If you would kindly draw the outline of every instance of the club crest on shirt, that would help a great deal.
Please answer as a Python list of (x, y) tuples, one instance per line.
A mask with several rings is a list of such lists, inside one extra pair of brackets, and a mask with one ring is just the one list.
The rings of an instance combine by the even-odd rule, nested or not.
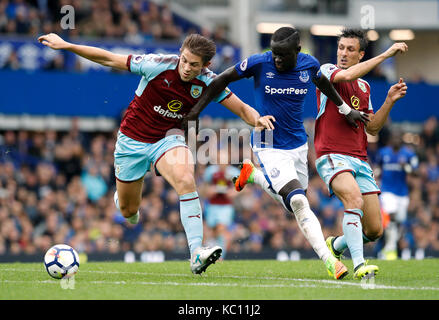
[(198, 99), (201, 95), (202, 91), (203, 88), (200, 86), (196, 85), (192, 85), (190, 92), (191, 96), (196, 99), (197, 97)]
[(309, 75), (307, 70), (303, 70), (305, 71), (300, 71), (300, 74), (299, 79), (304, 83), (308, 82), (309, 78)]
[(276, 168), (273, 168), (270, 172), (271, 179), (272, 178), (277, 178), (280, 174), (280, 170)]
[(365, 84), (359, 80), (357, 80), (358, 85), (361, 90), (365, 93), (367, 92), (367, 89)]

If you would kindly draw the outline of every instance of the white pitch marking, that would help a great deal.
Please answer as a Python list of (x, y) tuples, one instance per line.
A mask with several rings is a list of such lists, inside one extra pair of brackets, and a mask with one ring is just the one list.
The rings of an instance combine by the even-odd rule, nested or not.
[[(239, 279), (264, 280), (272, 280), (304, 282), (313, 282), (322, 284), (333, 284), (330, 286), (313, 285), (275, 284), (260, 285), (244, 284), (231, 284), (205, 283), (192, 283), (164, 282), (132, 282), (118, 281), (114, 282), (108, 281), (92, 281), (88, 283), (117, 284), (122, 284), (126, 283), (135, 284), (149, 284), (153, 285), (157, 284), (180, 285), (218, 286), (265, 287), (303, 287), (336, 288), (342, 288), (342, 286), (353, 286), (361, 288), (364, 284), (357, 282), (351, 282), (331, 280), (315, 279), (288, 278), (280, 277), (266, 277), (236, 276), (231, 275), (223, 276), (217, 276), (211, 274), (199, 278), (207, 280), (226, 278)], [(77, 273), (126, 274), (153, 276), (162, 276), (185, 277), (194, 277), (194, 275), (188, 274), (170, 274), (156, 273), (140, 272), (118, 271), (92, 271), (84, 270)], [(439, 291), (439, 287), (416, 287), (398, 286), (382, 285), (374, 283), (373, 289), (402, 290), (417, 290), (424, 291), (428, 290), (433, 291)], [(9, 268), (0, 268), (0, 271), (10, 271), (33, 272), (40, 271), (40, 269), (22, 269), (18, 270)], [(52, 281), (38, 281), (42, 283), (57, 283), (57, 281), (50, 280)], [(21, 280), (0, 280), (0, 282), (10, 282), (15, 281), (19, 282)]]

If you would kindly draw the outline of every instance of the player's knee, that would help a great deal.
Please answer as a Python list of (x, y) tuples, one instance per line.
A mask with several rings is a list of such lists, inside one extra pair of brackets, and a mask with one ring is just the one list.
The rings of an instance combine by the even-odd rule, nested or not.
[(354, 208), (362, 209), (364, 204), (364, 201), (361, 194), (351, 194), (347, 196), (346, 199), (345, 205), (347, 209), (356, 209)]
[(226, 232), (227, 230), (227, 229), (226, 225), (222, 224), (217, 224), (215, 229), (217, 230), (215, 230), (218, 234), (222, 234)]
[(286, 184), (278, 193), (282, 198), (286, 208), (294, 213), (305, 205), (309, 203), (308, 202), (304, 192), (298, 180), (292, 180)]
[(370, 229), (365, 232), (365, 236), (371, 241), (375, 241), (381, 238), (383, 234), (383, 228), (381, 224), (376, 226), (375, 227)]
[(175, 180), (175, 188), (178, 194), (183, 194), (194, 191), (196, 187), (195, 186), (195, 179), (192, 173), (182, 173)]

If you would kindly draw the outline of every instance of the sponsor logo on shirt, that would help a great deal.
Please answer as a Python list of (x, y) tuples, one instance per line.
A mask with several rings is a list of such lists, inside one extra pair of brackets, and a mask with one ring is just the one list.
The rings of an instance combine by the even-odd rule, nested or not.
[(177, 112), (178, 111), (182, 108), (183, 104), (181, 101), (177, 100), (171, 100), (167, 105), (168, 109), (173, 112)]
[(174, 118), (181, 119), (183, 118), (183, 115), (179, 114), (175, 113), (177, 112), (172, 112), (166, 109), (164, 109), (160, 106), (154, 106), (154, 111), (166, 118), (169, 118), (176, 119)]
[(307, 88), (303, 88), (301, 89), (292, 87), (288, 88), (275, 88), (271, 87), (268, 85), (266, 85), (265, 88), (265, 93), (268, 94), (272, 95), (277, 94), (299, 94), (303, 95), (307, 93), (308, 89)]
[(350, 101), (351, 99), (351, 103), (352, 107), (353, 107), (357, 110), (359, 109), (360, 101), (360, 99), (354, 95), (352, 95)]
[(267, 78), (273, 79), (275, 74), (272, 72), (267, 72), (266, 75)]
[(167, 85), (169, 89), (171, 83), (174, 81), (170, 80), (172, 81), (168, 81), (165, 77), (164, 81)]

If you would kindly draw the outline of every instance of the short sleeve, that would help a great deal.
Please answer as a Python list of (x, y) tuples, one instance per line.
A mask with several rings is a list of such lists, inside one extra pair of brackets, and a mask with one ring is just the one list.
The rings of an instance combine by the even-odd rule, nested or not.
[[(204, 81), (207, 86), (211, 85), (210, 84), (217, 75), (210, 70), (206, 68), (202, 75), (201, 74), (198, 78), (203, 81)], [(231, 91), (227, 86), (223, 91), (212, 100), (218, 103), (219, 103), (233, 94)]]
[(311, 71), (312, 79), (319, 79), (321, 76), (320, 66), (320, 62), (315, 57), (311, 56), (310, 55), (311, 61)]
[(130, 72), (147, 77), (155, 67), (157, 64), (154, 60), (154, 55), (152, 54), (145, 54), (141, 55), (130, 55), (128, 58), (127, 65), (129, 69)]
[(213, 99), (213, 100), (218, 103), (222, 102), (225, 99), (231, 96), (232, 94), (231, 90), (230, 90), (227, 86), (220, 94)]
[(369, 93), (369, 102), (368, 111), (369, 113), (373, 113), (373, 111), (374, 113), (371, 99), (371, 95)]
[(257, 55), (253, 55), (249, 57), (236, 64), (235, 67), (236, 70), (240, 76), (240, 77), (244, 77), (248, 78), (254, 76), (255, 72), (255, 65), (259, 63), (258, 62)]
[(322, 74), (332, 82), (334, 77), (341, 69), (336, 66), (336, 65), (328, 63), (321, 66), (320, 69), (321, 74)]

